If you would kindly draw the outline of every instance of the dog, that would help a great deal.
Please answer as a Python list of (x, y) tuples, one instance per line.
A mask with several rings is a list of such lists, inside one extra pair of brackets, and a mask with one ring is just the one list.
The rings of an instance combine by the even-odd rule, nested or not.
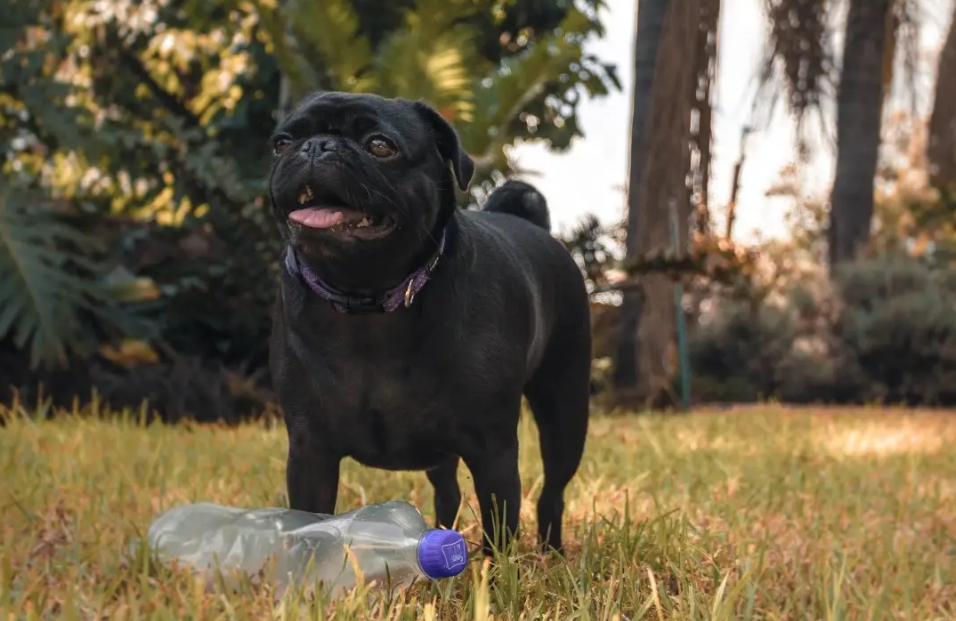
[(541, 546), (561, 551), (564, 490), (579, 468), (588, 428), (591, 338), (588, 296), (582, 273), (565, 247), (551, 235), (549, 211), (544, 197), (529, 184), (511, 181), (492, 192), (482, 211), (457, 208), (455, 185), (466, 191), (475, 170), (452, 125), (425, 102), (325, 91), (305, 98), (278, 126), (273, 137), (274, 158), (269, 178), (272, 209), (285, 243), (270, 344), (270, 371), (288, 429), (287, 483), (289, 504), (295, 510), (333, 514), (343, 457), (379, 469), (425, 471), (435, 493), (434, 505), (438, 526), (452, 528), (462, 499), (456, 474), (461, 459), (471, 472), (480, 508), (485, 553), (502, 548), (517, 535), (522, 494), (518, 464), (518, 426), (523, 394), (538, 425), (545, 478), (536, 509)]

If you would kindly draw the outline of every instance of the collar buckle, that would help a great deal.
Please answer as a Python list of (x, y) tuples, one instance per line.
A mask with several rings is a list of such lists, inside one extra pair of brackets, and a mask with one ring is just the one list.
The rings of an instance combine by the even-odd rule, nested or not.
[(404, 305), (407, 309), (411, 304), (415, 297), (414, 285), (415, 283), (414, 279), (411, 279), (408, 283), (404, 295)]

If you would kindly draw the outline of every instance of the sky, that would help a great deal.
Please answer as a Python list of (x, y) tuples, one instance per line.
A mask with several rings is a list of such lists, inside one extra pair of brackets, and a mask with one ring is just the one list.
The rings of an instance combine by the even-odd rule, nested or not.
[[(569, 229), (590, 211), (607, 225), (621, 219), (625, 212), (624, 186), (627, 174), (630, 126), (635, 0), (608, 0), (603, 17), (607, 36), (589, 41), (585, 50), (617, 65), (623, 89), (599, 100), (584, 100), (579, 106), (579, 122), (585, 136), (576, 140), (569, 151), (562, 154), (551, 153), (542, 142), (520, 144), (510, 152), (520, 167), (535, 172), (524, 179), (536, 185), (548, 199), (556, 234)], [(751, 121), (751, 107), (766, 38), (765, 0), (723, 0), (718, 55), (718, 72), (715, 97), (711, 203), (720, 212), (729, 198), (733, 167), (738, 157), (741, 133)], [(794, 159), (794, 128), (785, 114), (777, 113), (769, 125), (750, 135), (738, 198), (736, 236), (740, 240), (785, 236), (784, 214), (788, 205), (783, 199), (766, 199), (765, 192), (777, 180), (779, 172)], [(936, 53), (948, 28), (953, 0), (922, 0), (921, 57), (918, 104), (923, 114), (927, 112), (935, 76)], [(832, 147), (823, 142), (810, 163), (803, 168), (804, 191), (811, 195), (825, 195), (832, 180)]]

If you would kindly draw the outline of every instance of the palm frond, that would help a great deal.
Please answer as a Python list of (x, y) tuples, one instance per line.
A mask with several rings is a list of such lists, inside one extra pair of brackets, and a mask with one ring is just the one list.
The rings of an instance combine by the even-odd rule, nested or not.
[(771, 112), (779, 100), (783, 97), (787, 108), (800, 126), (810, 111), (818, 111), (821, 100), (834, 92), (835, 76), (835, 63), (828, 20), (830, 11), (834, 8), (836, 0), (766, 0), (766, 9), (769, 26), (768, 46), (764, 55), (763, 68), (759, 77), (759, 89), (755, 105), (768, 105)]
[(473, 109), (471, 95), (473, 76), (468, 72), (462, 51), (462, 45), (448, 36), (435, 40), (419, 32), (408, 30), (392, 35), (384, 45), (383, 51), (377, 56), (375, 69), (382, 95), (415, 99), (424, 99), (437, 108), (450, 110), (452, 116), (459, 119), (468, 119)]
[(334, 89), (350, 91), (366, 91), (375, 87), (364, 74), (373, 62), (374, 54), (368, 39), (359, 35), (359, 19), (348, 0), (323, 0), (319, 3), (312, 0), (297, 0), (288, 4), (286, 24), (298, 42), (312, 46), (319, 51), (323, 65), (321, 69), (334, 84)]
[(470, 27), (458, 22), (474, 3), (470, 0), (418, 0), (414, 9), (405, 14), (405, 29), (393, 32), (383, 44), (376, 57), (375, 70), (380, 85), (385, 95), (427, 100), (454, 120), (470, 121), (474, 105), (472, 92), (477, 76), (477, 60), (474, 54), (475, 34)]
[(467, 150), (476, 155), (476, 167), (481, 170), (499, 169), (507, 164), (503, 149), (509, 141), (508, 127), (530, 103), (540, 97), (551, 83), (559, 80), (576, 63), (580, 63), (583, 57), (580, 42), (565, 34), (587, 32), (588, 16), (573, 8), (554, 32), (542, 37), (524, 53), (507, 59), (497, 71), (483, 80), (476, 96), (476, 112), (474, 123), (460, 129)]
[(367, 38), (360, 36), (358, 18), (348, 0), (324, 0), (317, 2), (310, 0), (253, 0), (259, 21), (282, 72), (292, 91), (291, 98), (296, 101), (309, 92), (322, 89), (352, 91), (373, 91), (375, 86), (363, 75), (372, 62), (373, 52)]
[(7, 187), (0, 195), (0, 331), (0, 339), (11, 337), (16, 348), (28, 351), (33, 366), (63, 363), (70, 351), (87, 353), (98, 345), (96, 332), (83, 322), (83, 316), (95, 315), (112, 324), (112, 328), (121, 328), (122, 318), (108, 310), (112, 285), (105, 282), (99, 265), (90, 258), (98, 250), (96, 241), (64, 221), (53, 211), (35, 206), (41, 198), (37, 193)]

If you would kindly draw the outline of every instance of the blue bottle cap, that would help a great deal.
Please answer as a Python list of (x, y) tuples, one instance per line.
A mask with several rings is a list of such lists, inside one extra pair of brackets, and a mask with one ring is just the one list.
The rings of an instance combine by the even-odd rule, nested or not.
[(418, 545), (418, 560), (422, 572), (431, 579), (436, 579), (456, 576), (462, 572), (467, 565), (468, 557), (466, 542), (460, 533), (454, 530), (430, 529), (425, 531)]

